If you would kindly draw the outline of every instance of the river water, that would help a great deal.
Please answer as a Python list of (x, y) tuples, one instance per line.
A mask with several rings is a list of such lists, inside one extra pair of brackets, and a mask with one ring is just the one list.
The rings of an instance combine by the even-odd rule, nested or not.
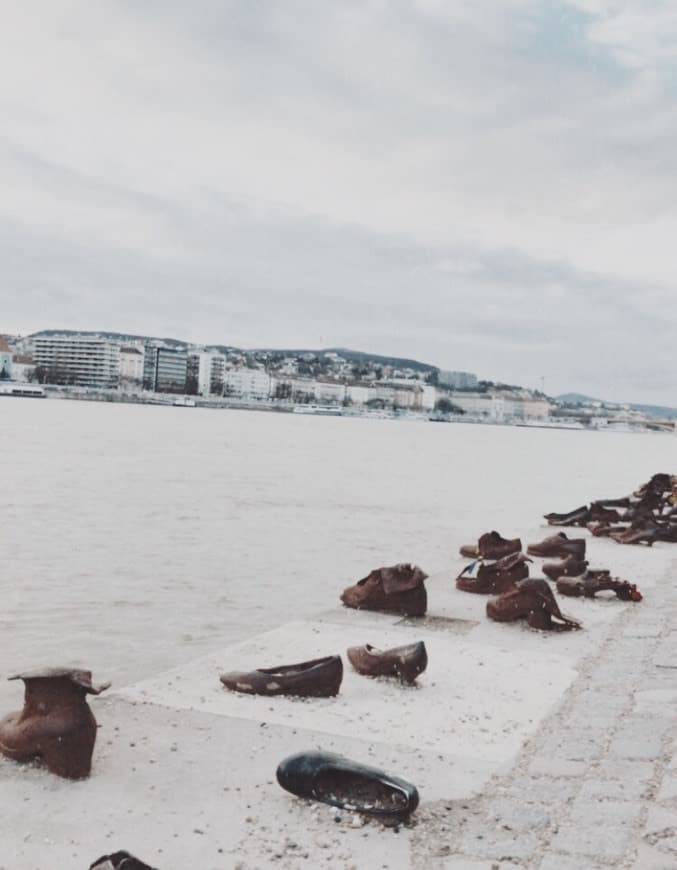
[(606, 433), (308, 416), (253, 412), (5, 398), (0, 401), (0, 480), (2, 484), (0, 656), (6, 674), (41, 664), (80, 664), (120, 685), (154, 674), (293, 619), (337, 606), (340, 591), (379, 565), (413, 560), (431, 574), (458, 571), (457, 547), (494, 527), (510, 538), (538, 526), (544, 511), (571, 509), (596, 497), (624, 495), (656, 471), (674, 471), (677, 440), (671, 435)]

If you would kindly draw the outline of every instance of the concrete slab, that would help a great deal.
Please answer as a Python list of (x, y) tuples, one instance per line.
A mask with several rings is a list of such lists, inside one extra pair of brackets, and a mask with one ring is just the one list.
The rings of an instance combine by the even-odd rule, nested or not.
[[(509, 761), (570, 684), (576, 673), (563, 657), (552, 654), (537, 657), (522, 651), (492, 650), (458, 635), (427, 627), (392, 624), (392, 618), (380, 619), (360, 612), (352, 629), (343, 622), (313, 621), (293, 623), (128, 688), (118, 694), (125, 699), (153, 703), (177, 710), (196, 710), (216, 715), (280, 725), (288, 728), (356, 738), (425, 753), (453, 762), (455, 780), (465, 779), (468, 792), (480, 787), (487, 776)], [(223, 670), (251, 669), (304, 660), (321, 655), (343, 653), (349, 645), (369, 642), (384, 649), (417, 640), (425, 640), (430, 665), (416, 687), (403, 686), (394, 680), (366, 678), (355, 673), (345, 659), (344, 679), (339, 697), (328, 699), (271, 698), (245, 695), (225, 690), (218, 679)], [(426, 796), (450, 796), (448, 782), (442, 781), (438, 795), (426, 788)]]

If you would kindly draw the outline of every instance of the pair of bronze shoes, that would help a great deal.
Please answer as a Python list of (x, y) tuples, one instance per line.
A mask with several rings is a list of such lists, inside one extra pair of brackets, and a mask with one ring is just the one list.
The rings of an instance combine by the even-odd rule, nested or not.
[(405, 562), (393, 566), (376, 569), (352, 586), (345, 589), (340, 598), (345, 606), (352, 608), (399, 614), (412, 617), (419, 617), (425, 614), (427, 607), (427, 594), (424, 583), (428, 575), (417, 566)]
[(41, 760), (50, 772), (66, 778), (77, 779), (87, 777), (91, 770), (91, 761), (97, 733), (97, 722), (85, 698), (89, 694), (98, 695), (111, 684), (93, 685), (91, 671), (62, 668), (52, 668), (23, 673), (9, 678), (11, 680), (22, 679), (25, 685), (24, 706), (22, 710), (8, 715), (0, 723), (0, 753), (16, 761)]
[(528, 565), (532, 560), (517, 551), (494, 562), (488, 563), (479, 560), (470, 564), (463, 569), (456, 579), (456, 587), (460, 590), (480, 594), (500, 594), (514, 587), (517, 582), (527, 578), (529, 574), (529, 569)]
[[(221, 675), (220, 680), (227, 689), (243, 693), (270, 696), (281, 695), (303, 697), (332, 697), (338, 694), (343, 675), (343, 664), (340, 656), (336, 655), (297, 664), (255, 670), (250, 672), (229, 672)], [(427, 652), (423, 641), (382, 651), (368, 644), (347, 649), (348, 660), (358, 673), (370, 676), (394, 676), (405, 682), (412, 683), (427, 667)]]

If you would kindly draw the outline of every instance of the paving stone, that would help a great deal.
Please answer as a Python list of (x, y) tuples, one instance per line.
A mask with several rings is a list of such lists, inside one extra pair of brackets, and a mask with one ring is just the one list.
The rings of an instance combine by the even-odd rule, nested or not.
[(673, 720), (662, 717), (644, 717), (630, 716), (625, 719), (620, 726), (610, 744), (609, 749), (610, 754), (626, 759), (649, 760), (658, 758), (663, 752), (663, 739), (669, 729), (673, 727)]
[(636, 825), (642, 809), (641, 803), (634, 801), (599, 801), (591, 808), (589, 801), (577, 798), (569, 818), (560, 828), (551, 841), (552, 848), (557, 851), (601, 859), (620, 860), (636, 836)]
[(675, 870), (676, 863), (674, 855), (662, 851), (657, 847), (644, 844), (640, 844), (634, 863), (632, 865), (632, 870)]
[(526, 863), (534, 853), (538, 852), (539, 842), (539, 837), (536, 832), (526, 833), (518, 833), (498, 828), (491, 831), (485, 823), (480, 830), (466, 830), (461, 837), (459, 852), (477, 859), (490, 859), (494, 861), (518, 862), (522, 861)]
[(599, 864), (592, 861), (592, 858), (583, 865), (580, 856), (574, 857), (560, 853), (556, 854), (552, 853), (544, 857), (542, 861), (538, 866), (538, 870), (609, 870), (609, 864)]
[(606, 800), (617, 800), (624, 801), (629, 800), (638, 801), (647, 798), (647, 785), (646, 781), (629, 779), (613, 779), (593, 778), (583, 784), (579, 794), (580, 799), (587, 800), (592, 804), (597, 801)]
[(677, 798), (677, 776), (669, 772), (663, 779), (656, 797), (658, 801), (667, 801)]
[(550, 826), (552, 817), (540, 802), (515, 801), (507, 798), (493, 800), (487, 812), (488, 820), (491, 825), (518, 833), (528, 831), (536, 831)]
[(671, 850), (677, 857), (677, 811), (665, 807), (651, 806), (648, 813), (643, 832), (643, 840), (650, 845), (656, 845), (665, 850)]
[(533, 760), (529, 769), (532, 774), (559, 777), (583, 777), (589, 769), (589, 762), (579, 761), (571, 761), (550, 757), (538, 757)]
[(580, 732), (573, 729), (567, 729), (565, 733), (552, 735), (540, 748), (539, 754), (557, 758), (568, 761), (583, 761), (588, 763), (599, 757), (608, 739), (606, 731), (596, 731), (592, 733)]
[(623, 760), (615, 758), (604, 758), (599, 763), (595, 772), (596, 777), (605, 780), (611, 780), (634, 781), (645, 784), (654, 776), (655, 770), (655, 763), (647, 761), (641, 761)]
[[(501, 870), (508, 867), (508, 865), (492, 861), (477, 861), (464, 858), (451, 857), (442, 861), (440, 864), (428, 864), (428, 868), (440, 868), (440, 870)], [(521, 868), (526, 865), (521, 864), (510, 863), (509, 868)]]
[(534, 803), (541, 806), (562, 808), (568, 803), (578, 791), (580, 784), (577, 780), (570, 778), (556, 778), (544, 776), (519, 776), (514, 778), (504, 792), (505, 796), (510, 797), (520, 805)]

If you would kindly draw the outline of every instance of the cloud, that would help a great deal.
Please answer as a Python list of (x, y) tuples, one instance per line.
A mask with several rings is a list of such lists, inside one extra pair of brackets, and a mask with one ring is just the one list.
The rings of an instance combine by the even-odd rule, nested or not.
[(7, 267), (1, 280), (4, 330), (60, 326), (168, 333), (197, 340), (246, 345), (337, 344), (418, 357), (496, 378), (595, 393), (623, 399), (625, 387), (668, 401), (671, 388), (650, 373), (670, 364), (676, 222), (674, 68), (669, 50), (674, 18), (667, 2), (485, 0), (456, 5), (436, 0), (376, 0), (333, 4), (294, 0), (284, 3), (202, 0), (194, 4), (152, 0), (97, 6), (78, 0), (53, 5), (35, 0), (13, 8), (0, 38), (0, 105), (5, 123), (0, 141), (0, 249)]

